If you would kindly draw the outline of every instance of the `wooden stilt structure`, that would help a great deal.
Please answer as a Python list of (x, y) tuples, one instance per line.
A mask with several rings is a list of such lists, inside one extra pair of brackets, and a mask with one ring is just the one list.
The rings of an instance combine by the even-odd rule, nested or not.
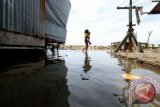
[[(129, 26), (128, 24), (129, 28), (126, 36), (114, 51), (114, 52), (118, 52), (122, 47), (124, 44), (124, 49), (122, 50), (126, 51), (124, 50), (129, 50), (131, 53), (133, 51), (132, 48), (134, 45), (136, 48), (136, 50), (137, 48), (139, 52), (143, 52), (143, 50), (142, 49), (138, 49), (138, 46), (139, 48), (137, 40), (134, 35), (133, 33), (134, 31), (133, 26), (135, 26), (135, 24), (132, 24), (132, 9), (133, 9), (137, 8), (134, 6), (133, 8), (132, 4), (132, 0), (128, 0), (131, 2), (129, 2), (130, 6), (128, 7), (117, 7), (117, 9), (129, 9)], [(129, 43), (127, 45), (127, 41), (128, 39)]]

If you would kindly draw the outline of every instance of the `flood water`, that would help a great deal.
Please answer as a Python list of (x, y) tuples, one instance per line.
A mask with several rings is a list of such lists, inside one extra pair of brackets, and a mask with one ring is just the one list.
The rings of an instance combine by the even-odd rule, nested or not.
[(160, 69), (152, 67), (148, 65), (138, 64), (136, 62), (118, 58), (116, 58), (105, 51), (89, 51), (88, 54), (75, 50), (61, 50), (60, 53), (61, 57), (58, 57), (61, 59), (55, 61), (51, 60), (52, 56), (50, 50), (47, 57), (51, 59), (47, 61), (41, 61), (29, 63), (13, 65), (13, 66), (4, 67), (0, 69), (0, 107), (160, 107), (160, 96), (156, 95), (154, 100), (147, 104), (139, 104), (129, 105), (128, 100), (129, 87), (131, 81), (122, 77), (125, 72), (142, 77), (150, 77), (157, 81), (160, 85)]

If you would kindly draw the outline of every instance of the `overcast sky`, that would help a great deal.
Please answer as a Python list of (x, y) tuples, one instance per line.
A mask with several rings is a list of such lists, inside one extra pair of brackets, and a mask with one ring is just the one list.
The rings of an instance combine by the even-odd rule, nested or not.
[[(68, 30), (66, 44), (71, 45), (84, 45), (84, 34), (83, 34), (85, 29), (89, 29), (91, 33), (91, 39), (92, 45), (107, 45), (111, 44), (111, 42), (121, 41), (125, 36), (128, 29), (127, 25), (128, 23), (128, 10), (117, 10), (117, 6), (128, 6), (129, 2), (129, 0), (70, 0), (72, 5), (71, 9), (67, 26), (67, 32)], [(148, 32), (149, 31), (153, 30), (150, 40), (149, 44), (150, 43), (160, 44), (160, 15), (146, 15), (148, 14), (140, 16), (141, 20), (141, 21), (140, 25), (136, 25), (134, 28), (138, 35), (138, 41), (141, 42), (147, 42)], [(133, 0), (133, 5), (144, 6), (142, 11), (149, 12), (157, 3), (150, 2), (152, 1), (150, 0)], [(133, 9), (133, 23), (136, 24), (136, 21), (135, 12)]]

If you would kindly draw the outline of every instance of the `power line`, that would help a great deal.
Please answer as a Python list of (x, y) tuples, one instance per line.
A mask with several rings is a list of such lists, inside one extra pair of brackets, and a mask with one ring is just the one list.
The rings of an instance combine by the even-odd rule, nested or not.
[(143, 7), (147, 6), (153, 2), (149, 2), (148, 4), (143, 5)]
[[(131, 3), (133, 4), (138, 1), (136, 0)], [(126, 5), (126, 6), (130, 6), (128, 5), (130, 4)]]
[(134, 0), (136, 1), (133, 1), (134, 4), (137, 0)]
[[(144, 2), (141, 2), (142, 3), (136, 4), (136, 5), (143, 5), (146, 6), (149, 5), (151, 3), (150, 1), (152, 1), (152, 0), (148, 0)], [(125, 4), (128, 0), (124, 0), (122, 3), (119, 4), (119, 6)], [(138, 0), (133, 1), (133, 3), (136, 3)], [(129, 4), (125, 6), (129, 6)], [(150, 3), (147, 2), (150, 2)], [(145, 4), (145, 5), (144, 5)]]
[[(136, 0), (131, 3), (134, 3), (138, 0)], [(130, 6), (128, 5), (130, 4), (126, 5), (126, 7)], [(126, 0), (126, 1), (127, 1), (128, 0)]]
[(126, 0), (121, 3), (118, 5), (121, 5), (127, 2), (129, 0)]
[(147, 1), (137, 4), (138, 5), (143, 5), (147, 3), (147, 5), (149, 1), (153, 1), (151, 0), (147, 0)]

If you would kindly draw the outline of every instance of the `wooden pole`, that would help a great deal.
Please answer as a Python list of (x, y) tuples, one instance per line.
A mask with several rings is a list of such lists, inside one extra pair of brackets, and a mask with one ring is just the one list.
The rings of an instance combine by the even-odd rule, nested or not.
[(132, 28), (132, 0), (130, 0), (130, 1), (129, 14), (129, 28)]
[(134, 26), (136, 25), (132, 23), (132, 9), (135, 9), (137, 7), (133, 6), (132, 5), (132, 0), (129, 0), (129, 7), (117, 7), (117, 9), (129, 9), (129, 26), (128, 24), (129, 27), (128, 32), (126, 36), (118, 46), (115, 50), (114, 52), (118, 52), (124, 44), (125, 47), (126, 45), (127, 40), (129, 41), (129, 45), (128, 43), (127, 45), (128, 46), (123, 49), (128, 49), (131, 53), (132, 51), (133, 41), (138, 48), (138, 43), (136, 39), (133, 34), (134, 28), (133, 30), (133, 26)]
[[(129, 13), (129, 29), (132, 29), (132, 0), (130, 0)], [(129, 34), (129, 50), (131, 53), (132, 49), (132, 39), (131, 39), (133, 32), (130, 36)]]

